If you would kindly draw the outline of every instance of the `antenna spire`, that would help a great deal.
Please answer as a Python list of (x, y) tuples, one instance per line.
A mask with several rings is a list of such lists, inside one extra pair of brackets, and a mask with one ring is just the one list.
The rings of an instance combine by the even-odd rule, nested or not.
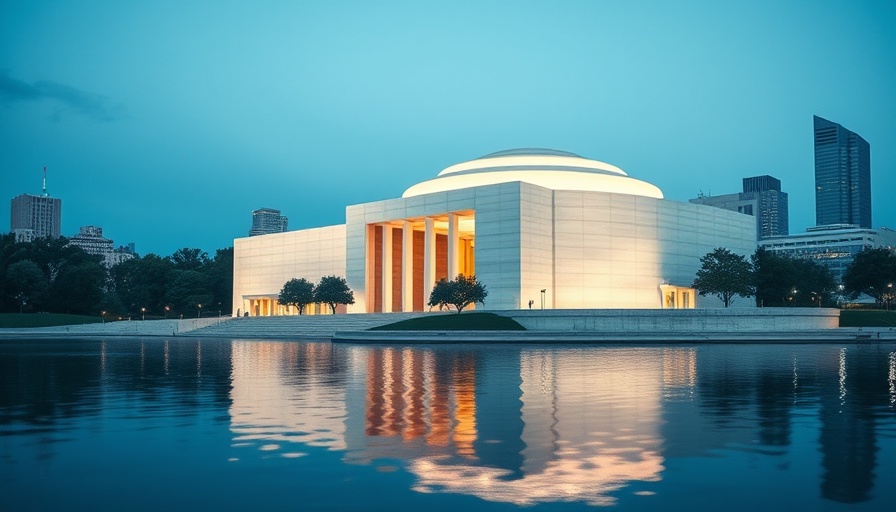
[(48, 197), (48, 195), (46, 183), (46, 177), (47, 169), (45, 165), (43, 168), (43, 177), (42, 192), (44, 197)]

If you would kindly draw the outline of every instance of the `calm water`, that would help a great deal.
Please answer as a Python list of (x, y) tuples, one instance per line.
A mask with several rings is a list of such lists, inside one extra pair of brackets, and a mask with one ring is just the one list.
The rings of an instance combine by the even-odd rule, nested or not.
[(99, 340), (0, 340), (0, 510), (515, 510), (635, 509), (640, 510), (888, 510), (896, 500), (896, 345), (596, 347), (416, 346), (391, 348), (333, 345), (327, 343), (135, 338)]

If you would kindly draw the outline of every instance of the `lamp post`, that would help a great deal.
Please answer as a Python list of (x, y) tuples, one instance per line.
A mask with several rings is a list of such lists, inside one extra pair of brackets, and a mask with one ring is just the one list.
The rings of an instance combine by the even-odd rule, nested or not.
[(543, 311), (545, 304), (545, 299), (546, 289), (542, 289), (540, 290), (541, 296), (541, 308)]
[(101, 311), (102, 321), (103, 325), (105, 322), (105, 317), (106, 311)]
[(142, 320), (145, 321), (145, 313), (146, 309), (145, 307), (141, 307)]
[(166, 305), (164, 308), (165, 314), (165, 319), (167, 319), (167, 315), (170, 310), (170, 307)]
[(202, 304), (200, 303), (201, 304), (197, 304), (197, 318), (201, 318), (201, 312)]
[(888, 283), (887, 288), (888, 286), (888, 292), (886, 298), (886, 306), (888, 312), (890, 309), (890, 303), (892, 299), (892, 295), (893, 283)]

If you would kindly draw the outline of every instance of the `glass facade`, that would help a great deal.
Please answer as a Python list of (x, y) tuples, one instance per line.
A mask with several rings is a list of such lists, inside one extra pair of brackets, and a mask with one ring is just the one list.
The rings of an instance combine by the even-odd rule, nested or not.
[(815, 177), (816, 185), (816, 224), (820, 226), (834, 224), (852, 224), (864, 228), (871, 229), (870, 145), (859, 135), (844, 128), (836, 123), (814, 116)]

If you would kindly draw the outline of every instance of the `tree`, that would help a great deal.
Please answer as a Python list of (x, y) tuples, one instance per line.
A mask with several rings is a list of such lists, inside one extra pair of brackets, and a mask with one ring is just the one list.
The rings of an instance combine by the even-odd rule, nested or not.
[(77, 264), (67, 264), (61, 268), (56, 279), (50, 288), (50, 301), (53, 311), (87, 315), (93, 315), (100, 312), (104, 293), (103, 288), (106, 273), (105, 269), (100, 263), (93, 261), (87, 261)]
[(754, 271), (754, 282), (757, 305), (767, 307), (794, 306), (817, 306), (821, 304), (832, 304), (835, 284), (832, 274), (827, 267), (809, 259), (793, 258), (760, 248), (752, 256)]
[(753, 268), (756, 305), (762, 307), (788, 306), (788, 299), (792, 299), (792, 291), (796, 285), (793, 274), (793, 266), (790, 258), (760, 247), (751, 257)]
[(331, 308), (333, 314), (335, 314), (337, 305), (344, 304), (354, 304), (353, 292), (349, 288), (345, 279), (341, 277), (333, 276), (323, 276), (315, 288), (315, 302), (327, 303)]
[(696, 274), (696, 278), (692, 286), (703, 296), (709, 294), (718, 296), (723, 302), (726, 309), (736, 296), (747, 297), (753, 295), (752, 278), (752, 269), (750, 264), (744, 256), (735, 254), (724, 248), (718, 248), (700, 258), (701, 267)]
[(306, 306), (315, 302), (315, 293), (314, 284), (303, 278), (298, 279), (294, 278), (285, 283), (279, 294), (278, 300), (280, 304), (294, 306), (299, 310), (299, 314), (302, 315)]
[(477, 302), (483, 304), (488, 293), (483, 284), (479, 283), (474, 275), (469, 277), (459, 274), (455, 280), (448, 281), (443, 278), (435, 285), (431, 293), (428, 304), (431, 307), (439, 305), (446, 306), (454, 306), (458, 315), (465, 307)]
[(844, 290), (854, 298), (863, 293), (873, 297), (878, 304), (882, 304), (890, 297), (896, 284), (896, 255), (884, 248), (867, 249), (856, 255), (854, 260), (845, 273), (843, 279)]
[(197, 248), (181, 248), (168, 257), (173, 264), (175, 269), (182, 270), (187, 270), (202, 271), (209, 263), (208, 254)]
[(213, 297), (207, 286), (207, 280), (204, 274), (195, 270), (172, 270), (171, 275), (171, 281), (165, 292), (165, 302), (176, 312), (186, 315), (197, 311), (200, 303), (207, 307), (213, 304)]
[(6, 285), (5, 290), (9, 297), (19, 303), (19, 313), (23, 312), (25, 304), (34, 304), (42, 301), (47, 293), (48, 285), (46, 277), (39, 267), (32, 260), (21, 260), (9, 266), (6, 271)]

